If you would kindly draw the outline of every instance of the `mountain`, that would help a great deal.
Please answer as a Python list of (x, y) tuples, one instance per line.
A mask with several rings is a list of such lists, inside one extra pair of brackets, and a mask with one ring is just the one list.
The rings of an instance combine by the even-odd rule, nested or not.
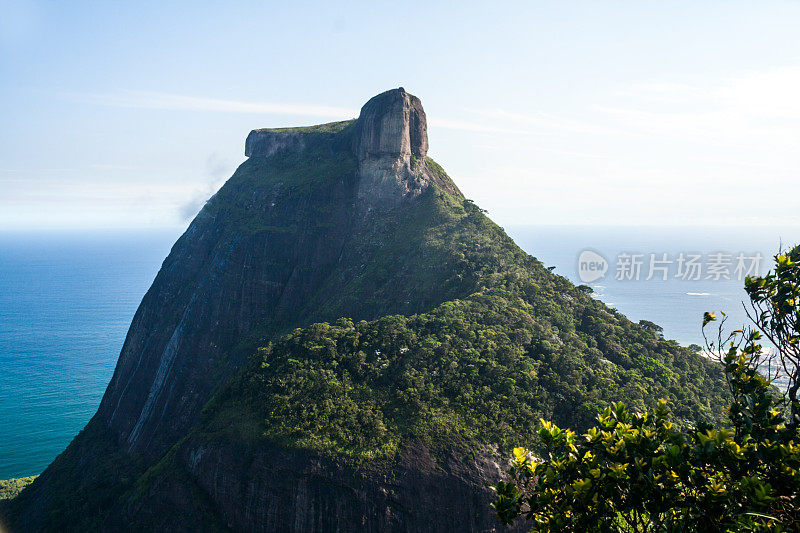
[(401, 88), (382, 93), (364, 104), (358, 119), (309, 127), (253, 130), (246, 139), (246, 160), (204, 207), (172, 249), (134, 317), (113, 376), (95, 416), (66, 450), (3, 511), (12, 530), (333, 531), (486, 531), (499, 527), (488, 505), (493, 484), (504, 467), (501, 453), (516, 444), (534, 444), (538, 416), (585, 428), (601, 405), (620, 398), (639, 408), (667, 397), (680, 418), (716, 421), (727, 393), (718, 366), (631, 322), (522, 251), (479, 207), (464, 197), (443, 169), (428, 157), (427, 121), (420, 100)]

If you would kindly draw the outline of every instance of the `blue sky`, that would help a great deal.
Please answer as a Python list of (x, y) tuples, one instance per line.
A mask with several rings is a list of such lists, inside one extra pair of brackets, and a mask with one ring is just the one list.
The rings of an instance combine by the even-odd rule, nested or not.
[(252, 128), (318, 123), (353, 117), (368, 97), (398, 85), (421, 97), (430, 121), (431, 156), (441, 163), (464, 191), (502, 225), (541, 224), (673, 225), (756, 224), (770, 227), (799, 225), (800, 170), (800, 2), (527, 2), (498, 4), (458, 2), (357, 3), (245, 2), (0, 2), (0, 230), (30, 228), (179, 227), (187, 221), (243, 160), (244, 139)]

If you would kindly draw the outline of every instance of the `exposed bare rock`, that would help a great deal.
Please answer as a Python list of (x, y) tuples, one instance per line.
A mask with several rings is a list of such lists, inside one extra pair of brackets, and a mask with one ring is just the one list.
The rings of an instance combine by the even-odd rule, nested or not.
[(245, 155), (249, 157), (254, 156), (268, 157), (282, 150), (299, 150), (303, 148), (304, 144), (302, 135), (295, 132), (281, 132), (267, 129), (251, 131), (246, 140), (245, 145)]
[(366, 211), (393, 208), (405, 199), (418, 197), (430, 184), (430, 177), (425, 167), (425, 158), (428, 150), (427, 121), (420, 100), (400, 88), (385, 92), (372, 98), (362, 108), (357, 124), (354, 148), (359, 164), (358, 200)]
[(355, 146), (356, 155), (359, 161), (385, 156), (398, 157), (414, 156), (421, 159), (426, 157), (428, 149), (427, 120), (419, 98), (409, 94), (401, 87), (380, 94), (372, 98), (362, 107), (359, 118)]

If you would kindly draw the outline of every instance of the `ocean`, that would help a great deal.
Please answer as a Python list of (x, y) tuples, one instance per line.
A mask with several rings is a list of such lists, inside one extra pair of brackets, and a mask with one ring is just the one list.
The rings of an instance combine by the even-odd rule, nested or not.
[(112, 373), (128, 328), (135, 311), (177, 236), (175, 232), (25, 233), (0, 233), (0, 436), (0, 479), (38, 474), (64, 449), (95, 412)]
[[(134, 312), (180, 231), (100, 232), (0, 233), (0, 455), (0, 479), (38, 474), (60, 453), (95, 412), (111, 375)], [(685, 344), (702, 344), (701, 323), (703, 311), (727, 311), (732, 330), (742, 325), (746, 318), (740, 304), (746, 297), (736, 271), (738, 256), (746, 260), (761, 253), (761, 272), (769, 267), (771, 258), (781, 244), (800, 243), (800, 228), (635, 228), (546, 226), (506, 228), (518, 245), (577, 284), (597, 273), (605, 260), (606, 275), (586, 283), (594, 289), (594, 295), (635, 321), (646, 319), (662, 326), (665, 336)], [(701, 268), (692, 270), (679, 263), (681, 255)]]

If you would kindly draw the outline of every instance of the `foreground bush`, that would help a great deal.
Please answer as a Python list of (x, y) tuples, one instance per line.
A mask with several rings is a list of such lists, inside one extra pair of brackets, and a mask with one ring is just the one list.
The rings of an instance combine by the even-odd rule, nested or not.
[[(714, 428), (709, 425), (682, 428), (671, 421), (664, 400), (651, 412), (631, 412), (623, 403), (616, 403), (598, 415), (597, 424), (581, 436), (543, 420), (538, 433), (547, 452), (539, 459), (523, 447), (515, 449), (507, 481), (498, 482), (494, 507), (500, 520), (509, 525), (521, 516), (528, 520), (533, 531), (618, 531), (622, 532), (677, 531), (791, 531), (800, 530), (800, 454), (797, 357), (800, 301), (800, 246), (788, 253), (776, 256), (776, 270), (763, 278), (747, 279), (746, 289), (751, 299), (754, 330), (737, 330), (723, 340), (721, 325), (716, 342), (707, 342), (708, 349), (719, 354), (733, 399), (728, 412), (729, 427)], [(766, 353), (759, 344), (763, 332), (777, 350)], [(783, 395), (770, 384), (777, 376), (788, 382)], [(703, 327), (717, 318), (711, 314), (706, 314)]]

